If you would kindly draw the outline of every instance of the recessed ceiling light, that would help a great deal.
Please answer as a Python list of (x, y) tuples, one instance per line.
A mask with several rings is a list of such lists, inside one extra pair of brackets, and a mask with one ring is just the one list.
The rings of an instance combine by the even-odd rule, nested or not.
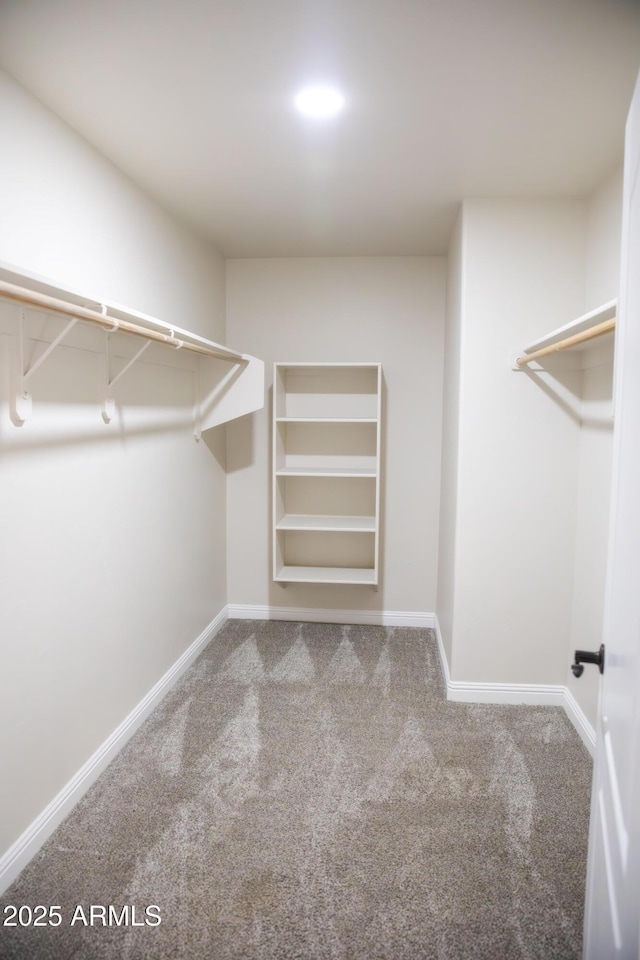
[(344, 106), (345, 101), (343, 95), (336, 89), (328, 86), (316, 85), (302, 89), (295, 98), (294, 102), (298, 111), (304, 115), (312, 118), (321, 119), (329, 118), (340, 112)]

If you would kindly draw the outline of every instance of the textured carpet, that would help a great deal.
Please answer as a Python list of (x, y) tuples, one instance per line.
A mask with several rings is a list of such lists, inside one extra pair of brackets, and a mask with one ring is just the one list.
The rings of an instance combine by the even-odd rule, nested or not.
[(445, 700), (435, 640), (430, 630), (231, 620), (3, 896), (2, 905), (60, 905), (61, 924), (55, 927), (3, 927), (0, 931), (0, 956), (32, 959), (169, 958), (264, 960), (344, 958), (348, 960), (471, 960), (475, 958), (580, 958), (591, 760), (561, 708), (453, 704)]

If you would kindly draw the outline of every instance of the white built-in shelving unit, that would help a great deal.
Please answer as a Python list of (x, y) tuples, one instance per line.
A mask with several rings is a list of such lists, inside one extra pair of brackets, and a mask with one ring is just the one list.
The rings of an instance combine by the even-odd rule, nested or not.
[(289, 582), (378, 585), (381, 430), (381, 363), (275, 363), (274, 368), (273, 421), (273, 580)]

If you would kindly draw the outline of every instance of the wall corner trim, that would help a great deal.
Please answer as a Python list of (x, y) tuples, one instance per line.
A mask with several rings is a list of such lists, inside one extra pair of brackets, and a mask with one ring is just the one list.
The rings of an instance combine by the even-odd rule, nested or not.
[(137, 730), (228, 619), (226, 605), (154, 686), (59, 792), (25, 831), (0, 858), (0, 894), (6, 890), (108, 765), (122, 749)]
[(435, 628), (441, 665), (446, 687), (447, 699), (454, 702), (506, 704), (553, 705), (562, 706), (569, 719), (592, 757), (595, 752), (595, 731), (568, 687), (560, 685), (501, 683), (455, 681), (451, 680), (440, 628), (436, 617)]
[(563, 705), (568, 716), (591, 756), (595, 757), (596, 736), (594, 728), (588, 719), (569, 688), (565, 686), (564, 693)]
[(375, 610), (323, 609), (285, 607), (262, 605), (231, 604), (227, 607), (229, 619), (272, 620), (331, 623), (416, 627), (435, 629), (436, 619), (435, 613)]
[(444, 643), (437, 615), (435, 617), (435, 630), (439, 655), (442, 671), (444, 681), (447, 695), (447, 699), (452, 699), (449, 695), (449, 689), (451, 681), (450, 674), (450, 670), (444, 647)]

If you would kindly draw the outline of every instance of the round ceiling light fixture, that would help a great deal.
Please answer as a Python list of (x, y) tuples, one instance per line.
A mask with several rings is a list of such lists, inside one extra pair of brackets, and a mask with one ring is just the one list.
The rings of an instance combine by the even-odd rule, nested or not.
[(344, 96), (335, 88), (323, 85), (314, 85), (302, 89), (295, 98), (294, 102), (297, 110), (305, 116), (315, 119), (327, 119), (333, 117), (343, 109), (345, 102)]

